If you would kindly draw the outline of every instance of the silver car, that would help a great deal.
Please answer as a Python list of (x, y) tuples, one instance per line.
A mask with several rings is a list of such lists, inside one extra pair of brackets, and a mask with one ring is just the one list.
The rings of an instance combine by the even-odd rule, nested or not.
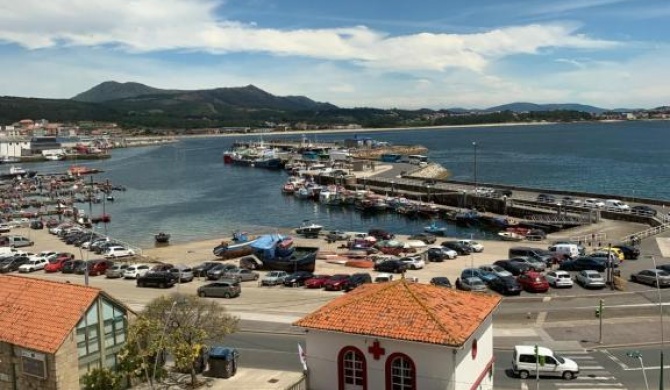
[(479, 266), (479, 268), (485, 271), (491, 272), (492, 273), (499, 277), (507, 277), (514, 276), (510, 272), (499, 266), (494, 264), (485, 264), (487, 265), (483, 265)]
[(582, 270), (576, 275), (575, 279), (578, 284), (585, 288), (604, 288), (606, 285), (605, 279), (603, 277), (600, 273), (594, 270)]
[(128, 266), (128, 264), (114, 263), (113, 265), (108, 268), (105, 272), (105, 276), (108, 278), (119, 278), (124, 277), (124, 273), (126, 269)]
[(546, 274), (545, 277), (550, 285), (556, 288), (564, 287), (568, 288), (573, 286), (573, 281), (570, 275), (567, 271), (558, 270), (554, 271), (551, 271)]
[(631, 281), (646, 284), (653, 286), (656, 286), (658, 280), (658, 287), (663, 287), (670, 286), (670, 273), (664, 270), (660, 269), (646, 269), (631, 275)]
[(485, 283), (478, 277), (470, 277), (462, 279), (457, 279), (456, 286), (459, 290), (479, 292), (487, 291), (487, 287)]
[(170, 268), (169, 272), (173, 273), (178, 280), (179, 283), (191, 282), (194, 278), (194, 274), (192, 268), (188, 266), (182, 264), (178, 264), (171, 268)]
[(250, 270), (246, 269), (241, 269), (233, 269), (226, 272), (225, 277), (230, 278), (239, 282), (248, 281), (257, 281), (259, 278), (259, 274)]
[(288, 275), (285, 271), (270, 271), (266, 276), (261, 279), (261, 286), (270, 286), (282, 284)]

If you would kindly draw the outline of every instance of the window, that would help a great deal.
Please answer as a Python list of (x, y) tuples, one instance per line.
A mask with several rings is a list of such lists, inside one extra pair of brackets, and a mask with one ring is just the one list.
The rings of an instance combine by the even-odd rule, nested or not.
[(338, 356), (338, 388), (341, 390), (354, 388), (363, 389), (367, 389), (367, 372), (365, 356), (359, 349), (351, 346), (347, 346), (342, 349)]
[(406, 355), (401, 353), (394, 353), (387, 358), (386, 365), (386, 389), (393, 390), (416, 390), (416, 371), (414, 361)]

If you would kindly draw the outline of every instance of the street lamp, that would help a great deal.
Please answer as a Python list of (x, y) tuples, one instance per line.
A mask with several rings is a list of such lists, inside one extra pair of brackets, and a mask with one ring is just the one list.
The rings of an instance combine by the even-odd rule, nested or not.
[(645, 367), (643, 362), (642, 355), (639, 351), (635, 350), (637, 351), (630, 351), (626, 352), (626, 356), (630, 357), (631, 358), (635, 358), (639, 359), (640, 364), (645, 384), (645, 386), (646, 390), (649, 390), (649, 386), (648, 381), (646, 374)]
[[(658, 273), (655, 274), (656, 280), (656, 286), (658, 297), (658, 301), (660, 321), (661, 341), (660, 359), (659, 382), (659, 389), (662, 390), (664, 389), (664, 335), (663, 312), (663, 307), (662, 296), (658, 277)], [(646, 256), (652, 259), (654, 269), (657, 269), (656, 261), (654, 255)]]

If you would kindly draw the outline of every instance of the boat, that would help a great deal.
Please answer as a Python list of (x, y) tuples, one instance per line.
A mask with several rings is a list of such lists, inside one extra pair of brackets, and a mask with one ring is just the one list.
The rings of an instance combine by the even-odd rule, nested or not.
[(0, 179), (4, 179), (25, 178), (31, 178), (36, 176), (37, 172), (35, 171), (27, 171), (19, 166), (12, 165), (9, 170), (10, 171), (0, 174)]
[(170, 239), (171, 235), (163, 232), (158, 232), (160, 233), (155, 234), (154, 238), (155, 238), (156, 243), (168, 243)]
[(213, 249), (213, 254), (224, 259), (234, 258), (236, 257), (245, 256), (253, 253), (253, 250), (250, 246), (256, 239), (243, 232), (234, 232), (232, 242), (228, 241), (223, 241)]
[(224, 164), (232, 164), (233, 162), (233, 157), (235, 154), (235, 152), (231, 150), (227, 150), (223, 152), (223, 160)]
[(59, 161), (64, 159), (66, 155), (58, 153), (53, 153), (55, 154), (44, 154), (43, 156), (46, 160), (53, 161)]
[(524, 240), (524, 236), (514, 232), (504, 231), (502, 232), (498, 232), (498, 235), (501, 240), (506, 241), (520, 241)]
[(5, 155), (1, 157), (0, 158), (0, 163), (6, 164), (7, 163), (18, 163), (22, 161), (19, 158), (6, 155)]
[(306, 236), (316, 236), (320, 233), (324, 226), (313, 223), (307, 223), (310, 221), (306, 220), (301, 224), (301, 226), (296, 229), (296, 234), (300, 234)]
[(113, 195), (107, 195), (106, 198), (107, 201), (113, 202), (115, 199)]
[(442, 226), (438, 226), (434, 221), (429, 225), (425, 227), (424, 226), (424, 231), (431, 234), (439, 236), (445, 236), (447, 233), (447, 228)]
[(107, 223), (111, 222), (111, 217), (109, 214), (103, 213), (103, 214), (91, 218), (91, 222), (94, 223)]
[(304, 271), (313, 272), (315, 268), (316, 259), (319, 249), (318, 247), (295, 247), (291, 246), (287, 247), (283, 243), (287, 240), (292, 240), (291, 238), (277, 234), (259, 236), (250, 246), (253, 252), (253, 256), (247, 256), (244, 261), (240, 260), (240, 267), (255, 269), (278, 270), (289, 272)]
[(68, 168), (68, 174), (71, 176), (77, 176), (93, 174), (102, 172), (100, 169), (83, 166), (73, 165)]

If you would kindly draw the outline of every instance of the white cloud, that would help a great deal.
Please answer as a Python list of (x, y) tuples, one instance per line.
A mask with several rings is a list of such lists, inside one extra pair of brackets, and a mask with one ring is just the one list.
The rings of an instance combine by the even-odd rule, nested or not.
[(79, 47), (112, 46), (129, 52), (138, 53), (173, 50), (200, 51), (217, 54), (247, 52), (354, 62), (362, 66), (376, 69), (441, 71), (452, 68), (460, 68), (483, 71), (492, 59), (523, 53), (536, 53), (544, 48), (606, 49), (618, 45), (614, 42), (594, 39), (577, 33), (578, 27), (567, 24), (539, 24), (501, 28), (486, 32), (466, 34), (449, 34), (421, 33), (393, 36), (361, 26), (324, 29), (303, 29), (285, 30), (266, 28), (218, 18), (215, 11), (220, 4), (212, 0), (135, 0), (129, 1), (107, 0), (62, 0), (55, 2), (45, 2), (41, 0), (0, 0), (0, 41), (14, 43), (30, 49), (39, 49), (68, 46)]

